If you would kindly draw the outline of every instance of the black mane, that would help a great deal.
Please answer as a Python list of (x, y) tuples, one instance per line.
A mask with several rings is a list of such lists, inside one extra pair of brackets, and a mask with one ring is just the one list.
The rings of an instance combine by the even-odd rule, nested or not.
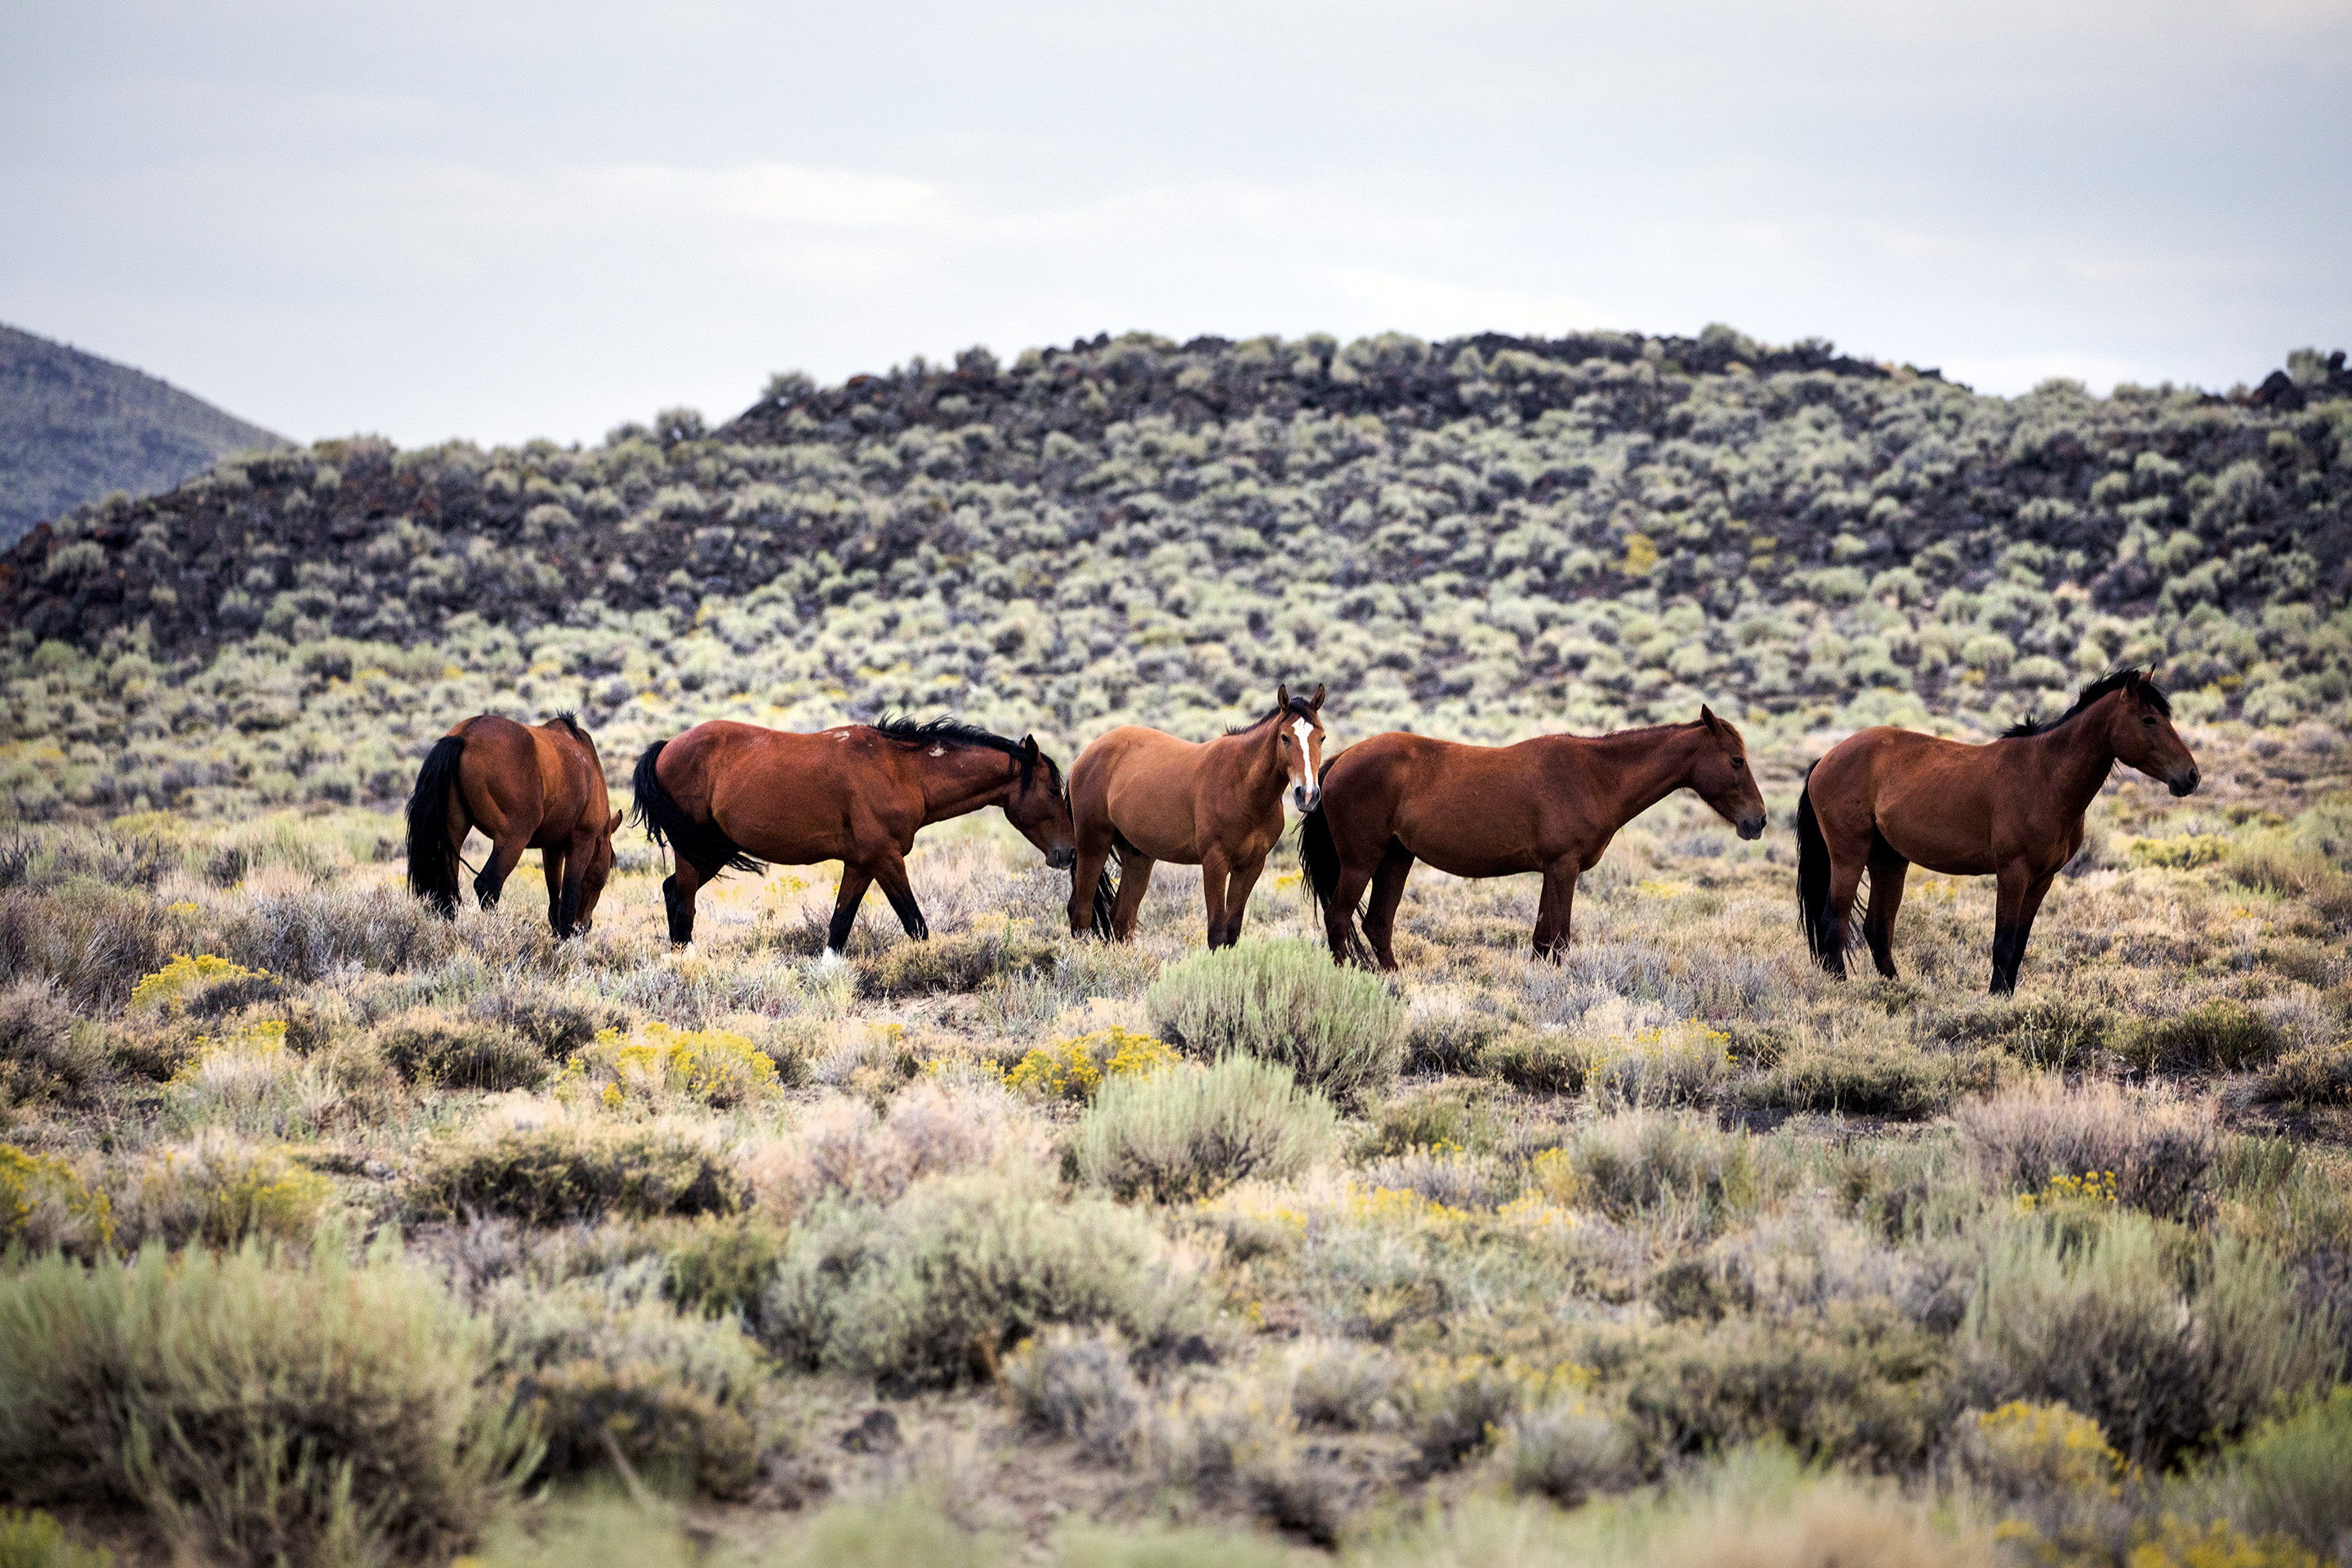
[(2003, 732), (2002, 739), (2029, 737), (2047, 732), (2072, 721), (2099, 699), (2137, 682), (2137, 691), (2159, 715), (2169, 718), (2172, 712), (2168, 696), (2155, 684), (2151, 674), (2130, 666), (2109, 672), (2082, 689), (2073, 705), (2054, 720), (2037, 721), (2031, 713)]
[(1257, 720), (1248, 723), (1229, 728), (1224, 733), (1228, 735), (1237, 735), (1249, 733), (1286, 716), (1307, 719), (1311, 722), (1317, 721), (1316, 711), (1305, 698), (1291, 696), (1286, 707), (1277, 707)]
[[(886, 714), (866, 727), (894, 741), (908, 744), (929, 746), (978, 747), (998, 751), (1013, 758), (1022, 767), (1024, 784), (1032, 764), (1023, 742), (986, 731), (975, 725), (946, 716), (924, 721), (904, 714)], [(1062, 774), (1057, 765), (1041, 749), (1037, 754), (1057, 793), (1064, 789)]]
[(584, 744), (593, 745), (590, 737), (581, 726), (573, 710), (562, 710), (548, 722), (551, 725), (560, 725)]

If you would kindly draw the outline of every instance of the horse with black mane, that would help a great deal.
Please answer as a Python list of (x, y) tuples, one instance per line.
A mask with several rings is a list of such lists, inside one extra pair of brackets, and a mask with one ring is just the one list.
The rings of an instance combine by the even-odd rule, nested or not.
[(706, 722), (645, 750), (635, 769), (635, 816), (655, 843), (670, 847), (676, 869), (662, 886), (673, 944), (691, 942), (698, 887), (730, 868), (761, 872), (764, 862), (802, 865), (838, 859), (843, 867), (825, 956), (839, 956), (868, 887), (878, 881), (909, 937), (924, 940), (929, 931), (912, 892), (905, 861), (920, 827), (995, 805), (1056, 869), (1070, 866), (1075, 853), (1069, 799), (1060, 771), (1031, 735), (1017, 742), (956, 721), (887, 718), (880, 722), (799, 734), (723, 720)]
[[(1283, 829), (1285, 795), (1301, 812), (1311, 811), (1318, 799), (1324, 688), (1319, 684), (1312, 698), (1294, 698), (1282, 684), (1273, 709), (1259, 720), (1199, 744), (1146, 727), (1122, 725), (1089, 742), (1073, 764), (1070, 795), (1078, 841), (1069, 911), (1072, 935), (1095, 934), (1123, 942), (1129, 940), (1156, 861), (1201, 865), (1209, 948), (1230, 945), (1238, 940), (1251, 891)], [(1108, 866), (1115, 855), (1120, 870), (1114, 899)]]
[(1798, 810), (1800, 913), (1811, 951), (1824, 968), (1843, 977), (1850, 912), (1865, 869), (1872, 884), (1863, 930), (1880, 975), (1895, 976), (1890, 942), (1908, 868), (1916, 862), (1938, 874), (1998, 878), (1990, 992), (2012, 994), (2032, 922), (2053, 878), (2082, 847), (2086, 811), (2118, 762), (2166, 784), (2176, 798), (2194, 792), (2200, 779), (2195, 758), (2170, 722), (2171, 705), (2149, 671), (2124, 668), (2084, 686), (2074, 705), (2053, 721), (2023, 721), (1990, 743), (1973, 745), (1890, 727), (1865, 728), (1832, 748), (1808, 773)]
[(459, 851), (471, 827), (479, 826), (493, 846), (473, 886), (482, 908), (493, 908), (526, 847), (539, 847), (550, 899), (550, 924), (559, 941), (587, 931), (614, 861), (612, 834), (617, 826), (593, 741), (568, 711), (544, 724), (528, 727), (497, 715), (478, 715), (457, 725), (428, 752), (408, 805), (407, 879), (414, 891), (444, 918), (455, 918), (458, 893)]
[[(1540, 871), (1544, 881), (1532, 936), (1537, 957), (1554, 957), (1568, 944), (1577, 878), (1596, 865), (1617, 832), (1633, 817), (1677, 789), (1690, 788), (1748, 840), (1762, 834), (1767, 813), (1738, 730), (1703, 705), (1699, 720), (1591, 737), (1549, 734), (1500, 748), (1463, 744), (1402, 732), (1379, 734), (1340, 752), (1325, 772), (1320, 809), (1308, 812), (1301, 834), (1301, 864), (1335, 963), (1370, 960), (1385, 971), (1398, 968), (1391, 948), (1394, 921), (1416, 858), (1459, 877), (1480, 879)], [(1370, 894), (1358, 933), (1359, 905)]]

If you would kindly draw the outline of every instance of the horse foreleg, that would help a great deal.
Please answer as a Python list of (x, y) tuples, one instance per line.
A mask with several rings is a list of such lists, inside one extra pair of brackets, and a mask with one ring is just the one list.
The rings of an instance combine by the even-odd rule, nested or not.
[(663, 881), (662, 889), (671, 942), (677, 948), (691, 943), (695, 921), (695, 897), (703, 879), (696, 868), (682, 858), (677, 858), (673, 875)]
[(1563, 859), (1546, 868), (1533, 938), (1534, 953), (1538, 958), (1550, 960), (1562, 956), (1570, 942), (1574, 895), (1580, 868), (1573, 857)]
[(474, 886), (480, 907), (486, 910), (495, 908), (499, 900), (503, 887), (515, 869), (528, 846), (528, 832), (515, 830), (510, 826), (494, 840), (493, 851), (477, 878)]
[(1120, 871), (1112, 923), (1114, 939), (1120, 942), (1131, 940), (1144, 897), (1156, 862), (1151, 858), (1130, 848), (1120, 858)]
[(874, 879), (873, 874), (857, 863), (845, 861), (824, 955), (828, 960), (838, 959), (844, 952), (863, 899)]
[(1996, 926), (1993, 945), (1993, 970), (1990, 990), (1994, 994), (2012, 994), (2032, 926), (2054, 873), (2036, 874), (2021, 862), (2013, 862), (1999, 873)]
[(1874, 834), (1868, 863), (1871, 890), (1864, 920), (1864, 931), (1879, 974), (1890, 980), (1898, 976), (1891, 953), (1892, 936), (1904, 892), (1909, 862), (1891, 847), (1882, 837)]
[(1370, 897), (1365, 918), (1366, 933), (1380, 969), (1394, 972), (1399, 967), (1392, 952), (1393, 927), (1414, 858), (1400, 841), (1391, 839), (1370, 879)]
[(1841, 857), (1832, 849), (1830, 886), (1822, 914), (1824, 951), (1822, 961), (1824, 968), (1841, 980), (1847, 975), (1846, 952), (1849, 942), (1849, 921), (1867, 862), (1865, 855)]
[(1265, 857), (1261, 856), (1255, 859), (1235, 867), (1231, 872), (1225, 893), (1225, 915), (1223, 944), (1229, 946), (1237, 942), (1241, 935), (1248, 901), (1265, 866)]
[(1094, 931), (1094, 911), (1099, 881), (1105, 874), (1110, 852), (1106, 848), (1097, 854), (1081, 848), (1073, 868), (1072, 889), (1068, 904), (1070, 931), (1073, 937), (1085, 937)]
[(1213, 951), (1225, 944), (1225, 931), (1229, 864), (1221, 853), (1212, 850), (1203, 856), (1201, 866), (1205, 917), (1206, 944)]
[(549, 899), (549, 918), (551, 929), (557, 940), (562, 941), (567, 934), (567, 922), (564, 915), (562, 886), (566, 876), (567, 850), (562, 846), (542, 849), (542, 870)]
[(583, 831), (575, 834), (568, 848), (561, 857), (562, 884), (553, 920), (555, 935), (559, 941), (568, 940), (578, 931), (586, 871), (595, 850), (596, 835)]
[(928, 925), (913, 895), (903, 858), (894, 852), (887, 859), (876, 867), (874, 875), (901, 922), (906, 934), (912, 940), (927, 940), (929, 934)]

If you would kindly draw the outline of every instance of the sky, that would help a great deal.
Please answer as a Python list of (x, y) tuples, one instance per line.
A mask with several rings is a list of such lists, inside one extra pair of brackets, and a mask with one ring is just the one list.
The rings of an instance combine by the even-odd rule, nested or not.
[(1276, 0), (1185, 5), (449, 5), (0, 4), (0, 320), (143, 369), (289, 437), (582, 440), (678, 404), (730, 417), (780, 369), (832, 380), (984, 343), (1003, 357), (1105, 331), (1226, 335), (1696, 331), (1717, 321), (1773, 342), (1813, 336), (2007, 394), (2053, 377), (2226, 386), (2258, 380), (2296, 346), (2352, 347), (2352, 0), (1647, 0), (1639, 5)]

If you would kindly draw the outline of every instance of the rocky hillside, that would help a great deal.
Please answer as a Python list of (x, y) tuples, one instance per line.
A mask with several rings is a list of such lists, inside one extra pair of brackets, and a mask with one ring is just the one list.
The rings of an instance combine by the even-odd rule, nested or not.
[(36, 525), (117, 490), (141, 496), (175, 486), (225, 455), (288, 446), (285, 440), (145, 374), (0, 324), (0, 542), (13, 542)]

